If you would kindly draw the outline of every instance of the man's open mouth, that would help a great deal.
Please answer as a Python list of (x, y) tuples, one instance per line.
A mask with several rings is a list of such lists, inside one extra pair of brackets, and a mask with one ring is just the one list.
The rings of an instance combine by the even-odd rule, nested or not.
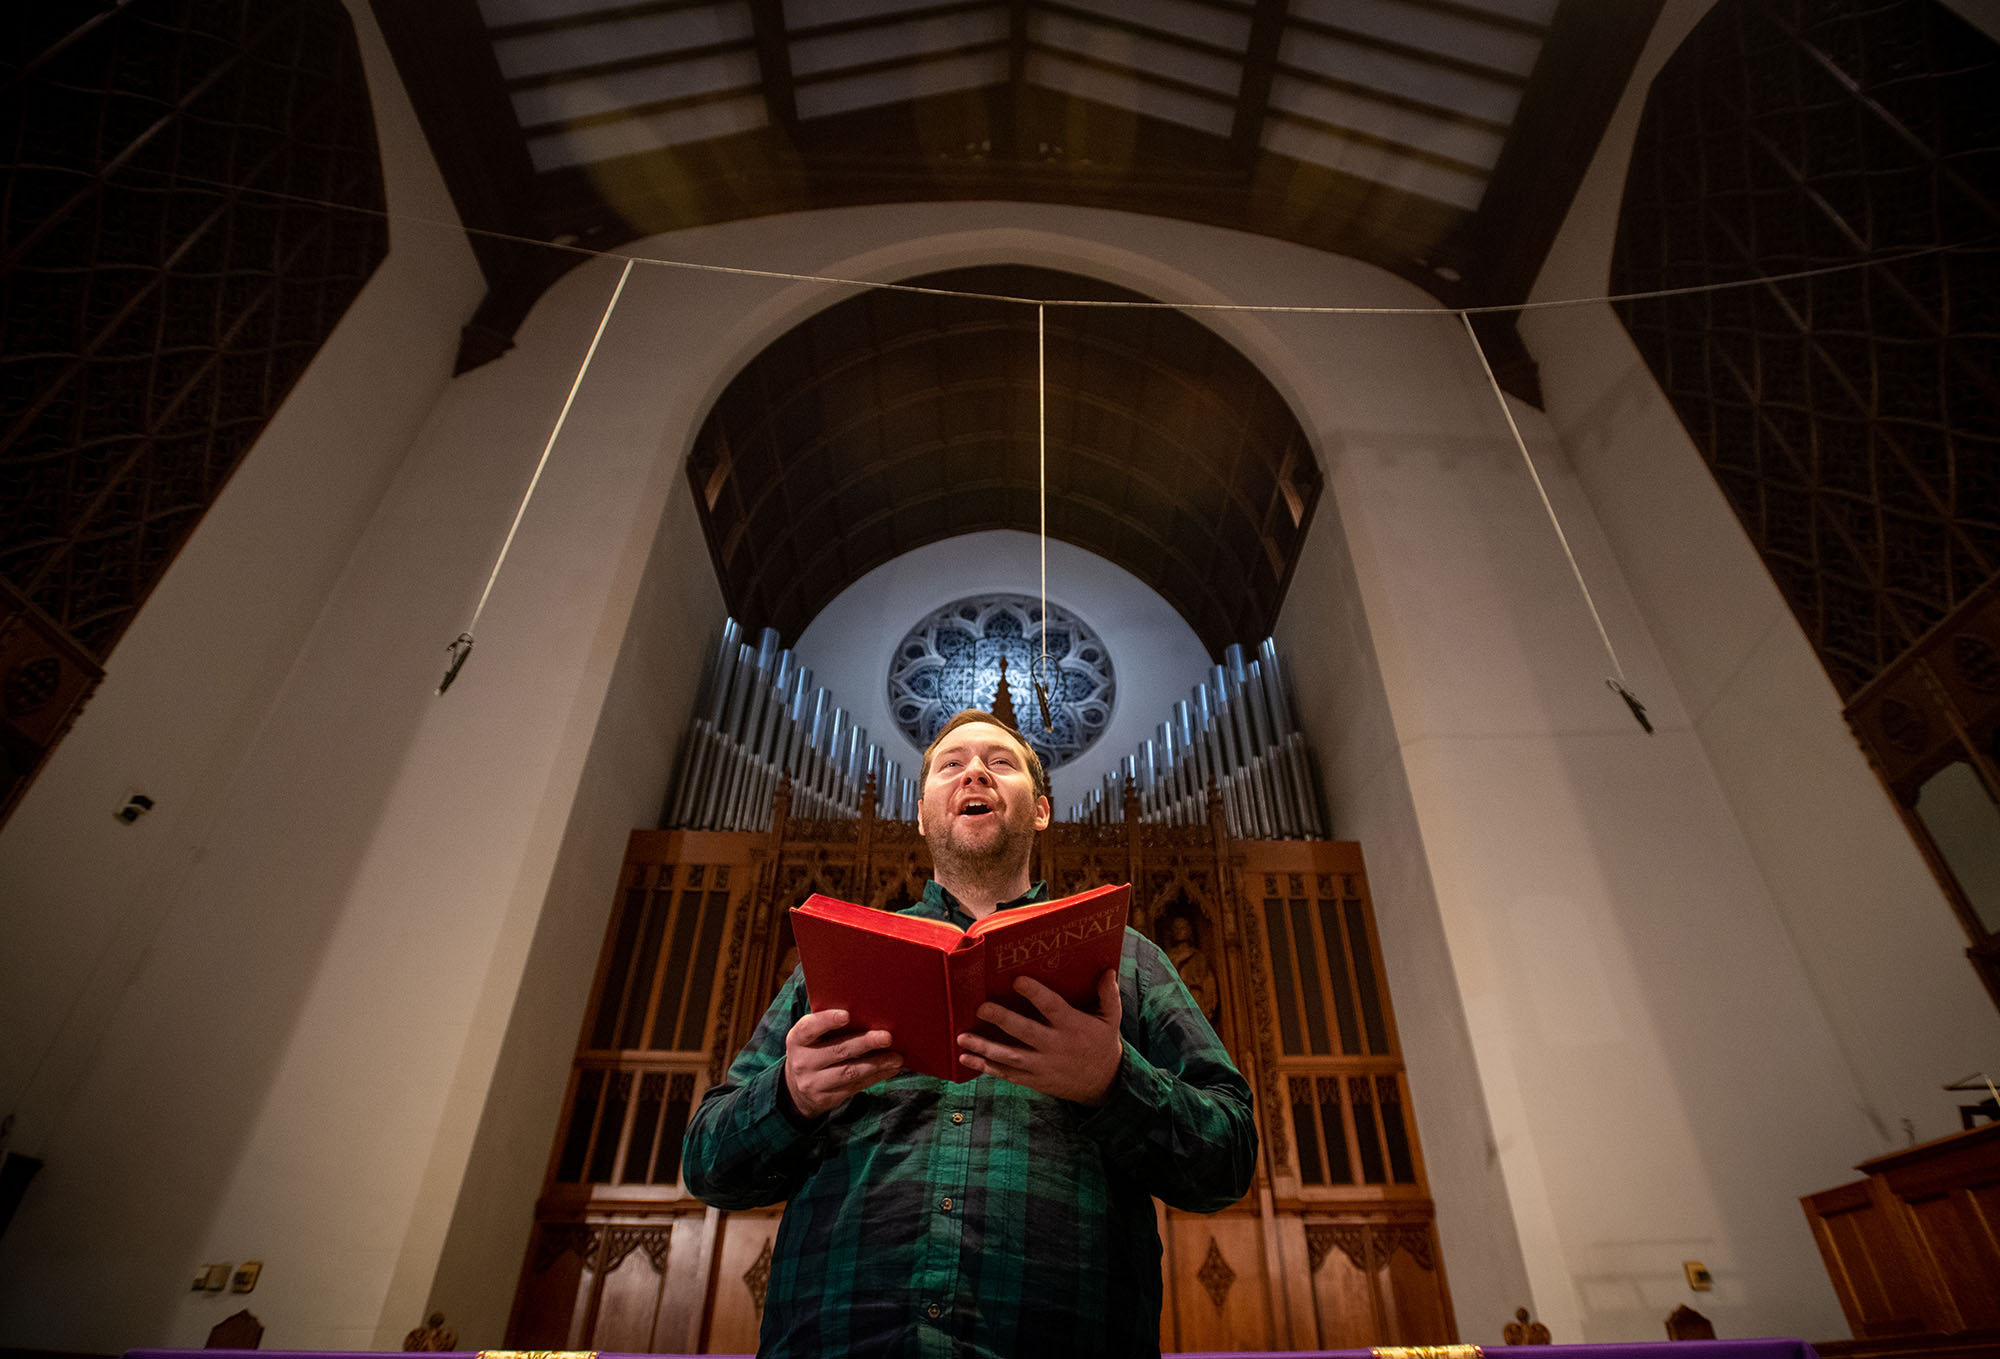
[(992, 809), (988, 803), (980, 800), (971, 800), (961, 805), (957, 812), (961, 816), (982, 816), (990, 813)]

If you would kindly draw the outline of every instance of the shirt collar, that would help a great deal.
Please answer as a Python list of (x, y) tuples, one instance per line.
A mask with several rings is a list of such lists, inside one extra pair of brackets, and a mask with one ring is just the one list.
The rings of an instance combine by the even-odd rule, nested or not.
[[(973, 922), (974, 918), (955, 897), (933, 879), (926, 884), (923, 898), (911, 912), (949, 921), (963, 928)], [(995, 910), (1004, 910), (1017, 906), (1037, 903), (1049, 899), (1046, 881), (1037, 881), (1021, 896), (999, 904)]]

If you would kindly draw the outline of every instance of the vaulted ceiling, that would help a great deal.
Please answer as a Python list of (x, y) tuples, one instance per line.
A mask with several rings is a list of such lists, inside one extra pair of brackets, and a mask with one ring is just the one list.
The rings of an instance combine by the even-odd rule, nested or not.
[[(1660, 7), (1660, 0), (625, 0), (376, 0), (376, 11), (468, 227), (603, 248), (675, 228), (813, 207), (942, 199), (1024, 200), (1105, 206), (1228, 226), (1364, 259), (1411, 279), (1451, 306), (1522, 300)], [(533, 300), (576, 257), (475, 237), (492, 289), (468, 335), (462, 367), (500, 353)], [(1533, 373), (1505, 321), (1486, 323), (1510, 388), (1533, 397)]]
[[(813, 208), (934, 200), (1031, 201), (1121, 209), (1257, 233), (1364, 260), (1412, 281), (1451, 307), (1524, 301), (1662, 0), (475, 0), (374, 0), (380, 21), (490, 284), (460, 348), (460, 371), (497, 357), (544, 288), (584, 255), (538, 243), (603, 250), (679, 228)], [(1033, 392), (1021, 384), (1022, 318), (883, 296), (838, 304), (761, 355), (716, 406), (689, 461), (724, 596), (735, 615), (795, 637), (819, 606), (872, 566), (916, 545), (983, 527), (1034, 528)], [(1319, 484), (1318, 463), (1290, 413), (1240, 356), (1191, 319), (1149, 312), (1051, 320), (1080, 363), (1051, 393), (1050, 531), (1116, 562), (1159, 589), (1212, 649), (1263, 637), (1281, 603)], [(1538, 403), (1534, 368), (1504, 312), (1476, 320), (1503, 385)], [(1021, 295), (1079, 295), (1092, 281), (1040, 271), (970, 271), (954, 285)], [(1168, 429), (1132, 400), (1149, 384), (1180, 399), (1191, 422)], [(1199, 418), (1222, 395), (1242, 398), (1231, 420)], [(1089, 373), (1114, 370), (1140, 388), (1090, 387)]]
[[(738, 620), (795, 638), (827, 602), (870, 570), (924, 544), (993, 528), (1035, 533), (1042, 527), (1036, 309), (975, 298), (875, 290), (829, 307), (775, 340), (726, 387), (699, 433), (686, 468), (724, 592)], [(1270, 634), (1323, 481), (1308, 438), (1280, 394), (1246, 357), (1194, 319), (1167, 309), (1049, 308), (1046, 318), (1047, 533), (1120, 564), (1173, 604), (1212, 653)], [(986, 266), (910, 279), (927, 287), (996, 296), (1133, 301), (1139, 295), (1079, 275), (1018, 266)]]

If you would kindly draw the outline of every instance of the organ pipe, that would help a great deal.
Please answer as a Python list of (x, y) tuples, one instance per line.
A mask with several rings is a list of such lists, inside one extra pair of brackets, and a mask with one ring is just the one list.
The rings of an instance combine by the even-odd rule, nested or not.
[(1311, 759), (1273, 639), (1266, 639), (1251, 657), (1241, 645), (1232, 645), (1185, 700), (1178, 701), (1154, 734), (1104, 776), (1100, 786), (1070, 808), (1070, 821), (1108, 825), (1122, 820), (1127, 786), (1136, 793), (1141, 821), (1190, 826), (1207, 822), (1207, 788), (1212, 784), (1219, 790), (1230, 835), (1246, 839), (1327, 839), (1329, 830)]
[(767, 830), (778, 780), (788, 772), (792, 779), (792, 815), (808, 818), (857, 818), (870, 780), (876, 788), (877, 815), (889, 819), (913, 819), (918, 795), (915, 780), (902, 774), (899, 764), (820, 686), (773, 629), (764, 629), (752, 643), (734, 619), (726, 619), (696, 695), (696, 717), (678, 755), (674, 785), (662, 812), (666, 829)]

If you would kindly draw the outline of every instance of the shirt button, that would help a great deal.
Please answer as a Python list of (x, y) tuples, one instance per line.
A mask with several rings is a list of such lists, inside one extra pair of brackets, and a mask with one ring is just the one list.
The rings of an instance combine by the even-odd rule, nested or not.
[(927, 1315), (932, 1319), (938, 1319), (941, 1315), (942, 1309), (938, 1303), (931, 1303), (927, 1309)]
[(940, 1205), (941, 1211), (947, 1212), (951, 1211), (953, 1204), (953, 1200), (947, 1196), (941, 1200)]
[(963, 1124), (965, 1115), (961, 1112), (954, 1112), (951, 1117), (954, 1124)]

